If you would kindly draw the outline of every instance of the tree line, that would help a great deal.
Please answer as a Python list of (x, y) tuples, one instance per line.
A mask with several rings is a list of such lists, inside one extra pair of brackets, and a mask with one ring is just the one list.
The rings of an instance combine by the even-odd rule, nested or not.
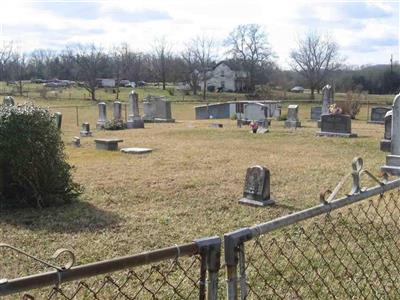
[(270, 85), (287, 89), (296, 85), (301, 85), (311, 90), (311, 98), (327, 83), (334, 84), (337, 90), (361, 89), (374, 93), (393, 93), (399, 91), (400, 71), (398, 65), (391, 66), (390, 70), (384, 67), (377, 68), (352, 69), (344, 65), (337, 43), (328, 36), (315, 32), (311, 32), (304, 36), (290, 52), (290, 70), (281, 70), (276, 63), (276, 55), (268, 41), (268, 35), (259, 24), (246, 24), (235, 27), (223, 42), (226, 51), (224, 59), (218, 56), (219, 50), (215, 41), (205, 36), (198, 36), (187, 42), (183, 50), (178, 53), (172, 51), (172, 46), (165, 37), (155, 40), (149, 52), (133, 51), (126, 42), (107, 50), (93, 44), (70, 47), (57, 51), (40, 49), (27, 53), (19, 53), (15, 48), (13, 42), (4, 43), (0, 50), (0, 81), (18, 81), (22, 93), (22, 81), (34, 78), (49, 79), (54, 78), (77, 81), (90, 93), (92, 100), (96, 99), (97, 78), (115, 78), (117, 82), (123, 79), (133, 81), (160, 82), (165, 90), (167, 82), (186, 82), (194, 95), (202, 90), (203, 98), (206, 99), (207, 85), (211, 69), (221, 60), (226, 60), (247, 73), (246, 92), (250, 93), (254, 91), (256, 85)]

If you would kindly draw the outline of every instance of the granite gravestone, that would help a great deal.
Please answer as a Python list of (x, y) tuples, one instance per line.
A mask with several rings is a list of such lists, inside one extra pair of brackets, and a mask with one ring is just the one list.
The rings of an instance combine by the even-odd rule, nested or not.
[(143, 117), (144, 121), (153, 122), (176, 122), (172, 117), (171, 112), (171, 104), (168, 100), (167, 102), (164, 97), (154, 96), (148, 96), (143, 104), (144, 115)]
[(62, 119), (62, 114), (60, 112), (56, 112), (54, 115), (56, 127), (60, 130), (61, 129)]
[(92, 136), (92, 132), (90, 130), (90, 124), (88, 122), (84, 122), (82, 125), (80, 133), (81, 136), (84, 137)]
[[(328, 84), (323, 87), (322, 92), (323, 97), (322, 98), (322, 107), (321, 116), (325, 114), (329, 114), (329, 109), (330, 105), (332, 105), (334, 101), (334, 91), (332, 86)], [(321, 126), (321, 121), (322, 119), (320, 118), (317, 123), (318, 128), (322, 127)]]
[(351, 137), (357, 137), (357, 134), (351, 132), (351, 120), (350, 116), (342, 114), (326, 114), (321, 116), (321, 131), (317, 132), (317, 135), (322, 136), (330, 136)]
[(273, 116), (275, 119), (279, 121), (281, 117), (281, 107), (276, 107), (274, 111)]
[(286, 128), (294, 128), (301, 127), (301, 123), (298, 118), (298, 105), (290, 105), (289, 104), (288, 109), (287, 119), (284, 124)]
[(7, 96), (3, 98), (3, 105), (10, 106), (14, 106), (15, 104), (14, 98), (10, 96)]
[(103, 129), (105, 124), (107, 120), (106, 111), (106, 103), (102, 102), (100, 102), (99, 104), (98, 102), (99, 115), (98, 122), (97, 120), (96, 127), (98, 129)]
[(138, 94), (134, 91), (132, 91), (129, 95), (128, 101), (129, 107), (129, 112), (127, 124), (127, 128), (144, 128), (144, 122), (142, 118), (139, 113)]
[(386, 157), (386, 164), (380, 168), (382, 171), (393, 175), (400, 176), (400, 93), (394, 97), (392, 112), (391, 133), (391, 138), (390, 153)]
[(115, 101), (113, 104), (113, 117), (115, 121), (123, 120), (122, 119), (122, 105), (120, 101)]
[(387, 112), (391, 110), (391, 108), (387, 107), (372, 107), (371, 112), (371, 116), (369, 121), (368, 122), (368, 123), (379, 124), (384, 124), (385, 122), (385, 116)]
[(254, 166), (247, 169), (244, 187), (243, 198), (239, 200), (239, 203), (247, 205), (256, 206), (265, 206), (270, 205), (275, 203), (270, 196), (270, 174), (269, 170), (264, 167), (260, 166)]
[(391, 110), (387, 112), (384, 118), (384, 137), (380, 142), (380, 150), (386, 152), (390, 152), (391, 146), (391, 137), (392, 117), (392, 112)]
[(310, 117), (311, 121), (316, 121), (321, 120), (322, 108), (321, 106), (314, 106), (316, 107), (311, 107)]

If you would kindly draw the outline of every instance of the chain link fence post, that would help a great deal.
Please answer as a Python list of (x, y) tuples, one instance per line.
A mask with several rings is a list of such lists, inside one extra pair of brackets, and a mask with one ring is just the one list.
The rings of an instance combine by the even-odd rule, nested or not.
[[(243, 228), (238, 230), (224, 235), (224, 242), (225, 262), (227, 270), (227, 300), (238, 300), (238, 287), (237, 268), (239, 261), (239, 254), (241, 249), (244, 250), (243, 243), (252, 238), (252, 231), (248, 228)], [(244, 299), (246, 298), (245, 291), (241, 291), (241, 298)], [(241, 280), (245, 280), (244, 270), (242, 270), (241, 275)], [(243, 284), (241, 281), (241, 287)]]
[[(218, 274), (220, 267), (221, 245), (221, 239), (217, 236), (212, 237), (200, 239), (194, 241), (198, 247), (202, 259), (202, 263), (206, 268), (208, 274), (207, 285), (207, 300), (216, 300), (218, 297)], [(201, 271), (200, 280), (200, 290), (199, 299), (205, 299), (205, 275)], [(201, 287), (204, 286), (204, 288)]]

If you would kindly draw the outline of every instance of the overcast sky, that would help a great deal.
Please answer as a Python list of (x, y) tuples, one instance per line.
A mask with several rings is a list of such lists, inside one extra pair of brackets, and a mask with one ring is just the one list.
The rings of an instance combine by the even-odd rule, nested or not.
[(347, 1), (243, 0), (220, 1), (216, 0), (191, 0), (71, 1), (28, 1), (9, 0), (1, 2), (0, 19), (0, 40), (14, 40), (20, 51), (30, 51), (37, 48), (52, 49), (63, 49), (67, 44), (82, 43), (95, 43), (107, 48), (127, 41), (133, 50), (149, 50), (155, 39), (165, 36), (175, 51), (181, 50), (186, 42), (197, 35), (205, 35), (212, 38), (221, 44), (233, 28), (239, 24), (256, 23), (262, 25), (267, 33), (271, 48), (277, 55), (277, 63), (284, 68), (288, 67), (290, 50), (294, 48), (299, 37), (312, 29), (329, 34), (339, 45), (347, 64), (356, 65), (389, 63), (391, 53), (398, 62), (400, 49), (399, 41), (400, 13), (399, 1)]

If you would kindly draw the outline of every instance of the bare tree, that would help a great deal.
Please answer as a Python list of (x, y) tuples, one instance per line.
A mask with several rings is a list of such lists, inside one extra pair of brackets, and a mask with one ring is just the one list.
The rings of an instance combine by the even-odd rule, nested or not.
[(212, 66), (214, 62), (215, 55), (213, 51), (214, 51), (214, 41), (210, 38), (204, 36), (200, 37), (198, 36), (191, 41), (191, 50), (193, 54), (194, 58), (197, 63), (201, 77), (203, 85), (203, 100), (206, 100), (207, 82), (210, 76), (210, 71)]
[(13, 55), (13, 43), (12, 41), (6, 42), (4, 40), (3, 44), (0, 49), (0, 81), (5, 81), (3, 80), (7, 79), (6, 68), (8, 62), (9, 62)]
[(269, 46), (267, 39), (267, 35), (260, 25), (256, 24), (246, 24), (244, 25), (240, 25), (231, 32), (225, 42), (225, 44), (229, 49), (228, 54), (230, 54), (234, 60), (238, 60), (243, 66), (244, 70), (248, 72), (248, 90), (254, 91), (254, 87), (257, 82), (257, 73), (264, 68), (273, 57), (273, 54)]
[(107, 57), (101, 48), (99, 48), (94, 45), (87, 46), (79, 46), (75, 49), (74, 58), (77, 70), (77, 74), (76, 75), (78, 80), (82, 81), (82, 87), (86, 89), (90, 93), (91, 99), (95, 101), (96, 99), (97, 79), (104, 74), (106, 67), (107, 61)]
[(309, 32), (304, 38), (299, 40), (297, 49), (293, 50), (290, 55), (292, 68), (302, 76), (307, 82), (311, 91), (311, 99), (315, 99), (314, 91), (320, 89), (323, 83), (331, 72), (339, 69), (341, 60), (338, 51), (338, 45), (328, 36), (323, 37), (322, 35), (316, 32)]
[(159, 78), (162, 82), (163, 90), (167, 89), (166, 88), (166, 85), (168, 69), (168, 61), (171, 57), (171, 51), (170, 46), (167, 42), (164, 36), (160, 39), (155, 40), (155, 42), (153, 46), (154, 50), (154, 60), (153, 58), (154, 68), (157, 73)]

